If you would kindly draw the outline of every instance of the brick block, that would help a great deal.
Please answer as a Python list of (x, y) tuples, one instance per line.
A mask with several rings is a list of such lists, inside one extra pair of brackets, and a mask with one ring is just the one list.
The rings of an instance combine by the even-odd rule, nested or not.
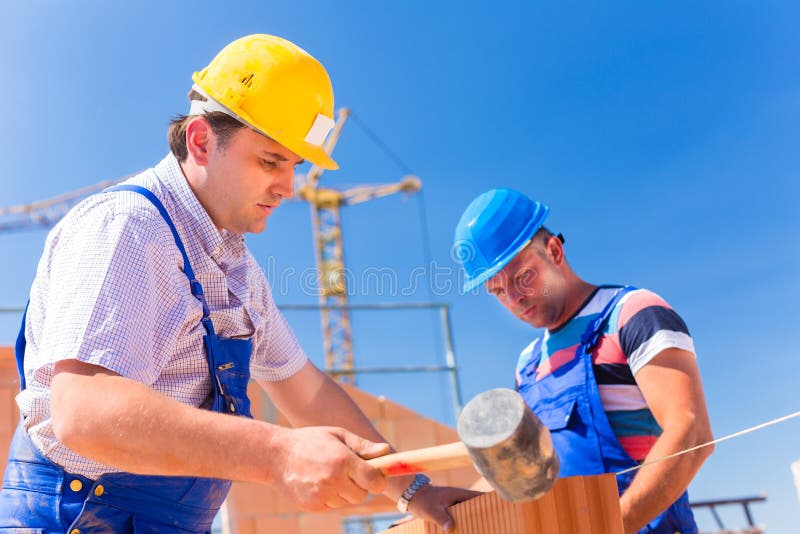
[(384, 418), (397, 419), (412, 417), (421, 417), (417, 413), (411, 410), (389, 400), (383, 396), (378, 397), (382, 408), (381, 416)]
[(235, 482), (228, 497), (229, 508), (229, 512), (232, 517), (247, 516), (264, 516), (277, 513), (276, 498), (276, 493), (273, 489), (266, 485), (253, 483), (239, 482)]
[(423, 418), (419, 416), (399, 418), (394, 423), (396, 435), (395, 440), (395, 445), (397, 449), (403, 451), (427, 447), (436, 445), (436, 423), (428, 419)]
[[(342, 517), (336, 514), (316, 514), (308, 513), (299, 516), (298, 521), (299, 532), (306, 533), (337, 533), (342, 531)], [(277, 530), (273, 532), (283, 532)]]
[(376, 421), (375, 420), (374, 424), (377, 430), (384, 438), (389, 443), (397, 449), (397, 433), (395, 427), (395, 421), (388, 419), (380, 419)]
[(260, 517), (255, 519), (255, 532), (260, 533), (303, 534), (299, 524), (298, 517), (294, 515), (282, 516)]
[[(453, 506), (448, 510), (456, 521), (456, 534), (623, 534), (616, 480), (613, 474), (590, 477), (572, 477), (558, 480), (550, 492), (539, 499), (526, 503), (508, 503), (492, 492)], [(444, 534), (438, 526), (415, 520), (383, 532), (387, 534)]]

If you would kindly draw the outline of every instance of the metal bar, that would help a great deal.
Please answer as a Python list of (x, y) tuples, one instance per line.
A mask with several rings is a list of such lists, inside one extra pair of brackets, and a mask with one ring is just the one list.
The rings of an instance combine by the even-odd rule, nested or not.
[(694, 502), (690, 503), (691, 508), (709, 508), (721, 532), (725, 530), (723, 523), (716, 509), (718, 506), (735, 505), (739, 505), (743, 508), (749, 527), (754, 528), (756, 527), (749, 505), (752, 503), (763, 502), (767, 500), (764, 494), (759, 496), (717, 500)]
[(723, 523), (715, 507), (716, 506), (710, 505), (712, 506), (709, 506), (711, 513), (715, 520), (719, 529), (724, 530), (725, 528)]
[(412, 302), (408, 303), (380, 303), (376, 304), (316, 305), (293, 304), (277, 306), (282, 311), (321, 311), (342, 308), (350, 310), (380, 310), (439, 309), (442, 328), (444, 332), (444, 345), (446, 365), (392, 367), (357, 369), (348, 370), (342, 369), (327, 369), (328, 373), (335, 376), (364, 373), (404, 373), (427, 372), (448, 372), (452, 395), (455, 420), (457, 420), (463, 407), (460, 382), (455, 353), (449, 305), (444, 303), (424, 302)]
[(748, 523), (749, 527), (753, 527), (755, 526), (749, 507), (748, 503), (742, 503)]
[(26, 204), (0, 208), (0, 233), (11, 231), (23, 231), (33, 229), (46, 229), (56, 224), (70, 209), (84, 198), (101, 190), (138, 174), (138, 172), (118, 178), (105, 181), (44, 200)]
[(763, 502), (767, 500), (767, 496), (762, 495), (758, 496), (717, 500), (699, 501), (690, 503), (690, 506), (695, 507), (702, 507), (738, 504), (757, 502)]
[(279, 310), (302, 311), (316, 311), (322, 309), (328, 309), (347, 308), (353, 310), (386, 310), (409, 309), (433, 309), (445, 307), (450, 307), (446, 304), (440, 303), (416, 302), (409, 303), (388, 303), (366, 304), (349, 304), (345, 305), (327, 304), (288, 304), (278, 305)]
[(115, 179), (102, 181), (96, 184), (77, 189), (65, 194), (58, 195), (45, 200), (38, 201), (30, 203), (0, 208), (0, 216), (15, 214), (29, 214), (54, 205), (76, 200), (93, 193), (137, 175), (144, 171), (139, 172), (126, 175)]
[(463, 407), (463, 403), (457, 366), (456, 361), (452, 332), (452, 328), (449, 310), (449, 306), (444, 305), (440, 307), (440, 311), (444, 333), (445, 353), (445, 358), (447, 366), (450, 370), (450, 382), (453, 395), (455, 420), (457, 421)]
[[(434, 365), (387, 367), (343, 369), (327, 369), (328, 373), (335, 376), (356, 374), (405, 373), (436, 372), (448, 372), (452, 392), (454, 412), (456, 420), (463, 406), (460, 383), (452, 333), (452, 326), (448, 304), (428, 302), (410, 302), (408, 303), (348, 304), (343, 305), (333, 304), (297, 304), (279, 305), (278, 308), (283, 311), (317, 311), (346, 309), (351, 310), (378, 310), (389, 311), (423, 309), (439, 309), (444, 335), (444, 344), (446, 365)], [(20, 313), (24, 312), (24, 307), (0, 307), (0, 313)]]
[(389, 373), (407, 373), (430, 372), (452, 372), (454, 369), (448, 366), (436, 365), (421, 365), (419, 366), (378, 367), (370, 368), (336, 369), (327, 369), (326, 372), (333, 375), (338, 375), (358, 373), (370, 374)]

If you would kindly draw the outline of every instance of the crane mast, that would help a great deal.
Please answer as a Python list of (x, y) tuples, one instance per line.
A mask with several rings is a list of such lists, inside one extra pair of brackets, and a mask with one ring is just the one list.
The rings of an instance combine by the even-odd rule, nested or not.
[[(318, 300), (321, 310), (321, 323), (326, 369), (335, 374), (338, 380), (352, 384), (355, 380), (351, 322), (348, 307), (348, 283), (345, 271), (341, 207), (353, 205), (400, 192), (410, 193), (420, 190), (421, 181), (416, 176), (405, 176), (399, 183), (359, 186), (343, 191), (319, 186), (319, 179), (324, 170), (314, 165), (306, 176), (299, 176), (297, 182), (298, 196), (309, 203), (311, 210), (313, 240), (319, 276)], [(329, 154), (333, 151), (350, 111), (344, 108), (339, 111), (333, 132), (324, 147)]]

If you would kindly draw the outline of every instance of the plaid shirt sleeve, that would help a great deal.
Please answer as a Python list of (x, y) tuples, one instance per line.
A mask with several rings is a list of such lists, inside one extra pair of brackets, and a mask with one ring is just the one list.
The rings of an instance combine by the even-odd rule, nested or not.
[(49, 269), (50, 274), (43, 313), (33, 315), (44, 323), (36, 330), (43, 333), (36, 356), (48, 361), (26, 362), (38, 366), (43, 375), (36, 378), (49, 385), (54, 364), (60, 360), (73, 359), (101, 366), (129, 378), (150, 385), (157, 379), (181, 333), (180, 322), (170, 318), (186, 315), (186, 280), (181, 270), (182, 262), (166, 226), (155, 211), (133, 195), (117, 195), (116, 201), (95, 204), (86, 208), (80, 225), (74, 225), (69, 232), (56, 234), (48, 257), (43, 257), (39, 268)]

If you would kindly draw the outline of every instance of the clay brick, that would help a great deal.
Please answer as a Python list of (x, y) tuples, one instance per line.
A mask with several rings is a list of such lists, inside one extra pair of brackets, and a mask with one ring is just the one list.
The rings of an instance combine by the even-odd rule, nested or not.
[(342, 386), (345, 391), (357, 405), (361, 410), (373, 423), (383, 418), (384, 414), (383, 408), (378, 397), (376, 397), (353, 386), (346, 384), (342, 384)]
[(435, 445), (436, 432), (435, 423), (428, 419), (423, 418), (419, 416), (397, 419), (395, 422), (396, 440), (395, 444), (397, 449), (403, 451), (432, 446)]
[[(298, 521), (299, 532), (306, 533), (336, 533), (342, 531), (342, 517), (336, 514), (319, 514), (307, 513), (299, 516)], [(283, 532), (281, 531), (273, 531), (276, 532)]]
[(384, 438), (389, 443), (394, 447), (397, 448), (397, 433), (395, 427), (395, 422), (390, 419), (378, 419), (374, 424), (377, 430)]
[(583, 482), (584, 477), (575, 476), (561, 479), (561, 481), (566, 490), (558, 493), (563, 495), (563, 505), (559, 510), (559, 525), (565, 524), (565, 518), (571, 521), (573, 531), (580, 532), (591, 532), (590, 519), (586, 503), (585, 488)]
[(385, 397), (381, 396), (377, 398), (380, 402), (382, 407), (382, 417), (384, 418), (399, 419), (411, 417), (420, 417), (420, 415), (413, 411), (398, 404), (393, 402)]
[(0, 388), (0, 413), (5, 414), (0, 421), (0, 439), (3, 439), (7, 450), (11, 438), (15, 432), (19, 417), (19, 409), (15, 400), (18, 390), (9, 388)]
[(247, 391), (248, 397), (251, 402), (251, 412), (254, 418), (260, 420), (265, 420), (263, 406), (263, 391), (259, 385), (254, 381), (252, 379), (248, 385)]
[(252, 518), (244, 518), (234, 521), (233, 517), (231, 522), (235, 525), (232, 529), (231, 534), (259, 534), (256, 530), (256, 520)]
[(0, 388), (7, 388), (16, 392), (19, 392), (19, 379), (13, 347), (0, 347)]
[(4, 477), (5, 473), (5, 469), (7, 465), (8, 457), (8, 448), (7, 446), (1, 449), (0, 450), (0, 463), (1, 461), (0, 466), (1, 466), (0, 471), (2, 471)]
[(298, 519), (294, 514), (289, 516), (283, 516), (261, 517), (255, 519), (255, 523), (256, 527), (255, 532), (260, 533), (300, 534), (304, 534), (300, 527)]
[(459, 441), (459, 437), (455, 429), (452, 428), (445, 425), (434, 422), (435, 426), (435, 441), (437, 444), (441, 444)]
[[(449, 508), (455, 520), (457, 534), (623, 534), (615, 476), (611, 474), (592, 477), (573, 477), (566, 479), (559, 479), (550, 492), (536, 501), (514, 504), (506, 502), (494, 493), (488, 493)], [(442, 530), (435, 525), (425, 524), (419, 519), (384, 532), (388, 534), (443, 534)]]
[[(444, 472), (447, 474), (447, 481), (442, 483), (451, 486), (463, 488), (471, 488), (480, 477), (479, 473), (472, 467), (465, 467)], [(482, 491), (490, 491), (492, 487), (488, 486)]]
[(273, 493), (274, 513), (279, 514), (285, 514), (298, 513), (299, 510), (295, 503), (287, 497), (271, 488), (268, 489)]
[(239, 482), (235, 482), (228, 497), (229, 507), (229, 512), (231, 516), (264, 516), (277, 513), (276, 498), (276, 492), (268, 486), (254, 483)]

